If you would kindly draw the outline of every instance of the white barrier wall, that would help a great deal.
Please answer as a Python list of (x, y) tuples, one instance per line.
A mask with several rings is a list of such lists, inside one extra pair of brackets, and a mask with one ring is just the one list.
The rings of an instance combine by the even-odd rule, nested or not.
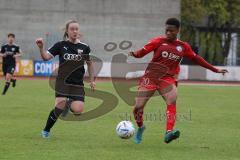
[[(224, 75), (216, 73), (209, 70), (207, 70), (199, 66), (195, 66), (181, 65), (181, 69), (178, 80), (197, 80), (220, 81), (240, 81), (240, 66), (236, 67), (224, 66), (215, 66), (218, 68), (226, 69), (230, 72)], [(113, 66), (111, 62), (105, 62), (101, 63), (94, 63), (95, 72), (97, 72), (97, 77), (130, 78), (134, 78), (141, 77), (144, 73), (146, 67), (146, 63), (117, 63), (113, 64)], [(52, 61), (39, 61), (25, 60), (21, 60), (17, 62), (16, 71), (16, 76), (44, 76), (46, 77), (51, 75), (54, 70), (58, 68), (58, 62)], [(2, 68), (0, 62), (0, 75), (2, 75), (1, 68)], [(87, 71), (85, 76), (88, 76)]]
[(218, 66), (219, 68), (223, 68), (228, 70), (230, 72), (224, 75), (224, 76), (221, 74), (214, 73), (208, 70), (206, 72), (206, 80), (222, 81), (240, 81), (240, 67), (221, 67)]
[[(104, 62), (102, 65), (102, 67), (100, 71), (97, 75), (99, 77), (113, 77), (112, 73), (111, 72), (112, 67), (111, 66), (111, 62)], [(126, 69), (126, 74), (125, 78), (135, 78), (143, 76), (144, 72), (144, 70), (141, 70), (131, 71), (130, 68), (128, 73)], [(181, 72), (179, 76), (179, 79), (184, 80), (184, 79), (188, 79), (188, 66), (186, 65), (181, 65)], [(114, 72), (114, 77), (117, 78), (124, 78), (120, 76), (118, 76), (120, 77), (116, 76), (116, 72), (117, 74), (118, 70), (115, 71)], [(126, 64), (122, 63), (123, 64), (120, 64), (120, 66), (123, 65), (122, 66), (126, 67)], [(119, 72), (122, 69), (124, 68), (122, 67), (119, 67)], [(86, 72), (87, 76), (89, 75)], [(141, 68), (145, 68), (144, 66)], [(145, 65), (144, 63), (143, 65)], [(85, 67), (86, 69), (86, 66)]]
[[(218, 81), (240, 81), (240, 66), (238, 67), (233, 67), (219, 66), (215, 66), (218, 68), (223, 68), (228, 70), (230, 72), (224, 75), (216, 73), (215, 73), (209, 70), (203, 68), (199, 66), (195, 66), (181, 65), (181, 70), (179, 76), (179, 80), (199, 80)], [(112, 77), (111, 72), (111, 63), (109, 62), (104, 62), (102, 68), (97, 76), (100, 77)], [(130, 68), (128, 73), (127, 71), (126, 74), (125, 78), (134, 78), (142, 76), (144, 74), (144, 70), (138, 70), (134, 72)], [(119, 67), (119, 72), (122, 68), (126, 67), (126, 64), (122, 63), (124, 64), (119, 65), (123, 67)], [(118, 78), (122, 78), (124, 77), (113, 76)], [(118, 72), (117, 70), (113, 72)]]
[(110, 62), (106, 62), (104, 63), (103, 64), (102, 69), (100, 71), (97, 76), (100, 77), (111, 77), (111, 63)]
[(186, 65), (181, 65), (180, 67), (180, 71), (179, 78), (177, 79), (182, 80), (187, 80), (189, 76), (189, 67)]

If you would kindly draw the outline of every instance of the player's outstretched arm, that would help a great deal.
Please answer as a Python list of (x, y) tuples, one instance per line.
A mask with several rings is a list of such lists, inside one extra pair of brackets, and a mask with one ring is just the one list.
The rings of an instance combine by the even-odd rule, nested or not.
[(216, 73), (222, 73), (224, 75), (226, 73), (228, 73), (228, 70), (224, 69), (220, 69), (216, 68), (203, 59), (201, 56), (197, 55), (195, 56), (191, 59), (191, 60), (196, 63), (203, 67), (212, 71)]
[(159, 47), (160, 43), (162, 38), (161, 37), (157, 37), (152, 39), (145, 45), (144, 46), (144, 47), (138, 50), (133, 52), (133, 51), (128, 53), (128, 56), (131, 56), (137, 58), (141, 58), (148, 54), (149, 53), (153, 51), (157, 48)]
[(95, 90), (96, 84), (94, 78), (94, 71), (93, 62), (91, 61), (86, 61), (88, 69), (89, 76), (90, 80), (90, 86), (93, 92)]
[(145, 56), (145, 55), (149, 53), (149, 51), (148, 51), (143, 48), (142, 49), (132, 52), (134, 51), (132, 51), (128, 53), (128, 56), (131, 56), (137, 58), (141, 58)]
[(53, 58), (53, 56), (47, 53), (44, 48), (44, 43), (42, 38), (38, 38), (36, 41), (36, 43), (39, 49), (42, 59), (45, 61), (49, 60)]

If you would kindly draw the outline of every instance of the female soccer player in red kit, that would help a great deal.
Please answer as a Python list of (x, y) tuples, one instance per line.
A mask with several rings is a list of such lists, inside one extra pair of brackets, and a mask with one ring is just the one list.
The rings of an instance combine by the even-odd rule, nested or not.
[(164, 140), (167, 144), (168, 143), (175, 139), (179, 138), (180, 134), (180, 131), (174, 128), (176, 117), (176, 111), (177, 89), (177, 78), (180, 71), (180, 63), (183, 57), (186, 57), (203, 67), (217, 73), (221, 73), (223, 74), (228, 71), (224, 69), (218, 69), (213, 66), (207, 62), (201, 57), (192, 51), (192, 50), (188, 43), (181, 41), (177, 38), (180, 28), (180, 21), (175, 18), (169, 18), (166, 22), (165, 36), (159, 36), (154, 38), (147, 44), (141, 49), (134, 52), (129, 52), (129, 56), (132, 56), (136, 58), (140, 58), (153, 51), (154, 52), (153, 57), (146, 70), (144, 76), (140, 79), (138, 93), (135, 104), (133, 112), (135, 120), (139, 128), (138, 129), (134, 139), (137, 144), (141, 142), (143, 133), (145, 129), (145, 125), (143, 123), (143, 113), (144, 107), (149, 99), (155, 93), (156, 89), (165, 101), (167, 106), (166, 115), (166, 132)]

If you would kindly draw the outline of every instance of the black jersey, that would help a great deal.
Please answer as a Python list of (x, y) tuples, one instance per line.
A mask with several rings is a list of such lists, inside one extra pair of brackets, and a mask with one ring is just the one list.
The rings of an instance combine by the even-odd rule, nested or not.
[[(48, 53), (55, 57), (56, 56), (58, 55), (59, 57), (59, 63), (58, 78), (60, 74), (60, 72), (68, 72), (70, 75), (67, 77), (60, 77), (62, 78), (66, 78), (66, 82), (69, 84), (83, 85), (83, 77), (85, 73), (84, 64), (85, 61), (89, 61), (90, 59), (89, 52), (90, 54), (90, 48), (88, 45), (81, 42), (75, 43), (77, 44), (72, 43), (69, 41), (60, 41), (55, 44), (50, 48), (48, 49)], [(63, 65), (72, 65), (68, 67), (60, 67)], [(73, 68), (71, 67), (73, 64), (73, 62), (75, 67)], [(64, 70), (66, 71), (61, 71), (62, 68), (66, 69)]]
[(8, 44), (4, 45), (1, 47), (1, 53), (8, 55), (5, 57), (3, 57), (3, 64), (8, 65), (14, 65), (15, 67), (16, 62), (15, 58), (13, 56), (20, 53), (20, 47), (14, 44), (11, 45)]

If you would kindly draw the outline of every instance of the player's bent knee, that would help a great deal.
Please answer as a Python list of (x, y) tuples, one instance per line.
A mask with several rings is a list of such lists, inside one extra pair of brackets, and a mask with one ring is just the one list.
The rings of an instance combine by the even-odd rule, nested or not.
[(168, 93), (164, 95), (163, 96), (164, 99), (167, 104), (175, 104), (177, 100), (177, 93), (175, 92), (170, 92), (172, 93)]
[(77, 114), (81, 114), (83, 112), (84, 108), (84, 102), (78, 101), (74, 101), (73, 103), (72, 101), (71, 108), (72, 112)]
[(71, 111), (75, 114), (81, 114), (83, 111), (83, 107), (77, 107), (75, 108), (71, 108)]
[(166, 101), (166, 103), (167, 105), (176, 104), (176, 100), (174, 101), (175, 100), (171, 101)]
[(140, 103), (136, 103), (134, 107), (134, 109), (143, 109), (145, 105), (146, 104)]
[(11, 74), (7, 74), (6, 77), (6, 81), (9, 81), (9, 83), (12, 77), (12, 75)]
[(177, 96), (174, 96), (166, 98), (166, 102), (168, 105), (172, 104), (176, 104), (177, 98)]
[(144, 107), (146, 103), (144, 102), (142, 102), (136, 101), (135, 106), (133, 107), (138, 108), (144, 108)]
[(60, 109), (64, 109), (66, 105), (66, 98), (56, 98), (55, 102), (55, 106)]
[(146, 104), (148, 100), (148, 98), (136, 98), (136, 100), (135, 107), (140, 108), (144, 108), (144, 107)]

